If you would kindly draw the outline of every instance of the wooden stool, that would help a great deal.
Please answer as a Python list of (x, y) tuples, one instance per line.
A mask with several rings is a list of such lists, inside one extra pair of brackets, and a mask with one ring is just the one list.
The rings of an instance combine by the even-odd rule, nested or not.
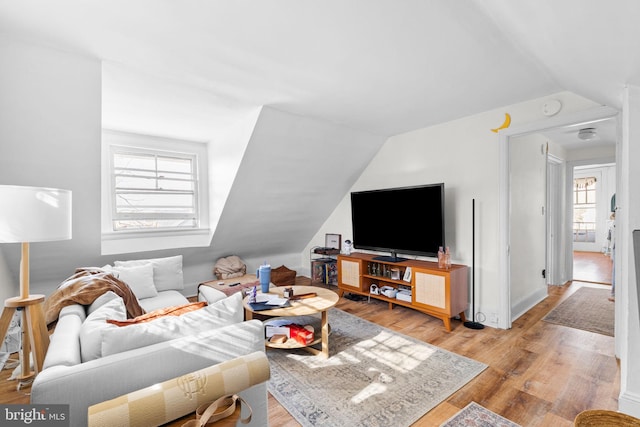
[[(43, 363), (49, 344), (49, 337), (44, 318), (43, 303), (45, 299), (44, 295), (35, 294), (37, 295), (30, 295), (25, 298), (17, 297), (5, 300), (4, 309), (0, 318), (0, 340), (4, 340), (14, 314), (18, 309), (22, 309), (22, 322), (21, 326), (22, 330), (22, 371), (21, 375), (18, 379), (22, 381), (28, 380), (39, 373), (42, 369)], [(35, 373), (30, 370), (30, 354), (33, 354), (34, 367)]]

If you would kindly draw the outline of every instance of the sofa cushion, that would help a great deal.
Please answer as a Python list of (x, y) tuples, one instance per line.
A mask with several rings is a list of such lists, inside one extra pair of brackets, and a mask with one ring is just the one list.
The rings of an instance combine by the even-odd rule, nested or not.
[(111, 267), (110, 270), (118, 279), (127, 284), (138, 299), (151, 298), (158, 295), (154, 280), (153, 266), (148, 263), (144, 264), (136, 265), (117, 266)]
[[(114, 299), (120, 298), (115, 292), (111, 291), (107, 291), (94, 300), (94, 302), (89, 305), (86, 310), (86, 315), (90, 315), (103, 305), (110, 301)], [(62, 317), (62, 310), (61, 315)]]
[(73, 366), (81, 363), (81, 352), (79, 335), (85, 315), (83, 307), (79, 305), (67, 306), (61, 311), (61, 315), (56, 325), (56, 329), (50, 338), (50, 342), (43, 365), (43, 369), (53, 366)]
[(143, 299), (138, 301), (141, 307), (147, 312), (166, 307), (185, 304), (189, 302), (187, 298), (182, 294), (175, 290), (169, 290), (167, 291), (160, 291), (156, 297)]
[(155, 287), (157, 291), (176, 290), (184, 289), (182, 264), (183, 259), (181, 254), (176, 256), (151, 259), (122, 261), (115, 261), (114, 267), (133, 266), (147, 264), (151, 264), (153, 268), (153, 276)]
[(82, 323), (86, 319), (87, 314), (85, 310), (85, 306), (78, 304), (74, 304), (63, 307), (59, 312), (58, 319), (67, 316), (75, 316), (79, 318)]
[(243, 322), (244, 318), (244, 312), (242, 304), (242, 296), (238, 293), (200, 309), (178, 316), (163, 317), (149, 322), (131, 325), (124, 327), (115, 327), (103, 330), (102, 355), (105, 356), (186, 336), (194, 335), (207, 330), (219, 328), (228, 325)]
[(208, 286), (199, 286), (198, 291), (198, 301), (205, 301), (211, 303), (224, 299), (228, 296), (223, 292)]
[(102, 345), (102, 335), (105, 330), (112, 329), (118, 329), (118, 327), (107, 323), (106, 319), (118, 319), (122, 320), (126, 319), (126, 310), (122, 298), (115, 298), (104, 304), (89, 315), (83, 323), (80, 329), (80, 341), (81, 359), (84, 362), (102, 357), (101, 343)]

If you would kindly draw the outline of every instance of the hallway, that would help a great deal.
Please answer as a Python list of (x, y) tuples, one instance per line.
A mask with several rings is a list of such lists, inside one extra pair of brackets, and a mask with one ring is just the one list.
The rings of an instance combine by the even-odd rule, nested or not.
[(573, 251), (573, 280), (577, 281), (597, 283), (608, 285), (612, 285), (612, 277), (613, 263), (610, 256), (599, 252), (591, 252)]

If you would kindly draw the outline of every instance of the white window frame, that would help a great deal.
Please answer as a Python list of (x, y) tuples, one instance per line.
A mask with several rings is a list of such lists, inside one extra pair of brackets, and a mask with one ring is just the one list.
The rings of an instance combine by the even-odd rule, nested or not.
[[(142, 221), (150, 219), (161, 220), (173, 220), (180, 219), (193, 221), (195, 225), (186, 227), (173, 227), (179, 230), (199, 228), (199, 219), (198, 204), (199, 195), (198, 186), (198, 155), (193, 153), (170, 152), (153, 149), (144, 149), (137, 147), (110, 145), (111, 173), (111, 200), (118, 200), (118, 194), (131, 193), (171, 193), (178, 194), (183, 193), (192, 195), (193, 199), (192, 212), (188, 214), (155, 212), (151, 214), (143, 214), (135, 212), (125, 213), (118, 213), (117, 203), (112, 203), (111, 209), (112, 225), (113, 231), (118, 232), (124, 231), (121, 229), (116, 229), (115, 222), (120, 221)], [(155, 159), (156, 167), (154, 176), (148, 175), (144, 178), (155, 183), (156, 188), (144, 189), (129, 189), (117, 188), (116, 177), (126, 171), (130, 174), (134, 174), (139, 171), (125, 168), (121, 169), (116, 168), (114, 162), (116, 155), (144, 156), (150, 159)], [(163, 179), (162, 171), (158, 169), (157, 163), (158, 158), (172, 158), (190, 161), (192, 170), (183, 180), (193, 182), (193, 187), (191, 191), (178, 190), (174, 191), (160, 188), (158, 182)], [(142, 227), (130, 229), (141, 232), (158, 231), (169, 231), (170, 227), (147, 228)], [(152, 171), (148, 170), (142, 176)]]
[[(102, 135), (102, 240), (102, 255), (150, 251), (154, 250), (209, 246), (211, 239), (211, 233), (209, 225), (209, 207), (208, 152), (206, 143), (108, 130), (103, 130)], [(197, 184), (196, 192), (197, 226), (192, 228), (172, 228), (121, 230), (114, 231), (113, 224), (115, 209), (115, 190), (113, 182), (113, 151), (124, 150), (131, 152), (156, 153), (162, 156), (173, 155), (193, 158)]]

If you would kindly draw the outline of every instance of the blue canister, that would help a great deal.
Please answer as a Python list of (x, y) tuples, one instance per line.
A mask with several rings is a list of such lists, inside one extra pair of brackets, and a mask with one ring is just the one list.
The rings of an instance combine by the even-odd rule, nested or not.
[(270, 280), (271, 272), (271, 266), (266, 263), (262, 265), (256, 270), (256, 275), (260, 282), (261, 288), (262, 293), (268, 293), (269, 291)]

